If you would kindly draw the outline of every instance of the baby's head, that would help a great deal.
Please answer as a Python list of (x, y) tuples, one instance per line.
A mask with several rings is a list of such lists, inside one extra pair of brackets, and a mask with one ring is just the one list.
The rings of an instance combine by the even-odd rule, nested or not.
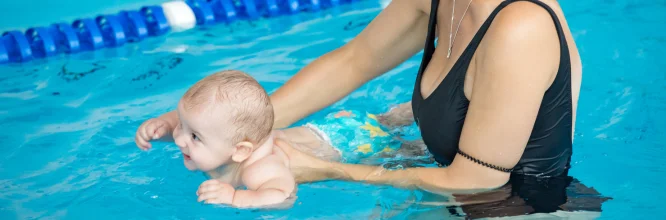
[(188, 90), (180, 100), (177, 110), (181, 124), (174, 129), (174, 140), (184, 155), (186, 167), (191, 170), (209, 171), (226, 164), (233, 162), (239, 163), (247, 159), (252, 153), (254, 149), (269, 140), (272, 129), (274, 117), (273, 109), (268, 95), (261, 85), (252, 77), (242, 72), (230, 70), (216, 73), (199, 81)]

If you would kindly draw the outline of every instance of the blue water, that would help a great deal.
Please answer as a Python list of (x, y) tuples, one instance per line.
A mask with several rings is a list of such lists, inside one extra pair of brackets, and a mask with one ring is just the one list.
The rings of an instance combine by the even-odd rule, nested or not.
[[(0, 219), (75, 219), (95, 217), (105, 219), (217, 219), (385, 219), (454, 218), (441, 206), (418, 205), (424, 198), (424, 192), (336, 181), (300, 185), (296, 204), (290, 210), (274, 211), (240, 210), (197, 203), (195, 191), (204, 178), (202, 174), (189, 172), (183, 166), (179, 150), (172, 144), (158, 144), (149, 152), (140, 152), (133, 143), (134, 132), (141, 122), (170, 110), (188, 87), (207, 74), (224, 69), (237, 69), (250, 73), (271, 93), (302, 67), (324, 53), (341, 46), (357, 34), (382, 9), (376, 0), (367, 0), (359, 3), (317, 13), (311, 13), (254, 22), (241, 22), (228, 26), (222, 25), (175, 34), (117, 48), (34, 61), (24, 64), (0, 65), (0, 141)], [(662, 60), (666, 55), (666, 1), (597, 0), (583, 1), (561, 1), (583, 59), (584, 73), (577, 122), (571, 175), (587, 186), (612, 199), (603, 203), (601, 219), (664, 219), (666, 211), (663, 200), (666, 194), (660, 185), (665, 182), (666, 104), (666, 70)], [(421, 53), (384, 75), (367, 84), (333, 106), (310, 117), (320, 117), (328, 111), (342, 107), (382, 112), (391, 105), (409, 100)], [(2, 28), (44, 23), (43, 17), (24, 22), (2, 21)], [(92, 6), (78, 15), (106, 10), (107, 4)], [(0, 8), (21, 9), (11, 3), (1, 2)], [(128, 5), (151, 1), (121, 1)]]

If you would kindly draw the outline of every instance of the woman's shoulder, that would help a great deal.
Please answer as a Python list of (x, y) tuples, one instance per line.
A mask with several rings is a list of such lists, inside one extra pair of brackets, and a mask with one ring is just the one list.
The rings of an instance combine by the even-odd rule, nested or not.
[(432, 0), (392, 0), (390, 4), (400, 4), (414, 8), (423, 13), (428, 14), (430, 13)]
[(476, 62), (483, 64), (475, 75), (476, 78), (487, 77), (488, 74), (498, 74), (508, 78), (511, 74), (522, 82), (542, 82), (544, 90), (548, 88), (558, 69), (560, 58), (560, 42), (558, 34), (553, 18), (548, 11), (533, 2), (525, 1), (518, 1), (510, 4), (498, 12), (488, 29), (477, 51)]
[[(557, 37), (557, 31), (555, 26), (554, 17), (543, 7), (534, 2), (526, 1), (519, 1), (511, 3), (498, 12), (489, 29), (488, 33), (512, 38), (512, 39), (525, 37), (535, 35), (545, 35)], [(546, 40), (549, 38), (543, 38)]]
[[(549, 66), (556, 68), (559, 60), (560, 44), (559, 36), (555, 24), (554, 19), (549, 12), (542, 7), (532, 2), (526, 1), (518, 1), (510, 4), (497, 13), (495, 18), (490, 25), (478, 50), (482, 54), (481, 59), (486, 58), (496, 60), (500, 57), (510, 60), (537, 61), (531, 64), (542, 67)], [(526, 62), (522, 65), (528, 65)]]

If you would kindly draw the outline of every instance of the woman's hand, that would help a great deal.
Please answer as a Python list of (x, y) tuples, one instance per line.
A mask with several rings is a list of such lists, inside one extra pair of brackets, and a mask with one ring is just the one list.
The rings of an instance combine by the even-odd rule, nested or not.
[(289, 167), (297, 182), (298, 183), (319, 181), (332, 178), (329, 171), (330, 163), (308, 154), (302, 152), (296, 149), (291, 145), (294, 144), (284, 139), (276, 138), (274, 143), (286, 154), (289, 159)]
[(411, 101), (409, 102), (403, 103), (393, 107), (387, 112), (378, 116), (378, 121), (385, 126), (391, 128), (403, 126), (407, 126), (413, 122), (413, 114)]

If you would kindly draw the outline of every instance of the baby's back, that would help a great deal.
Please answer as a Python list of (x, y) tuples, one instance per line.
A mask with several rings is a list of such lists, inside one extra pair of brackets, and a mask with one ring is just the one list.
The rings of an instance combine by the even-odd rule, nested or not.
[[(290, 142), (294, 148), (305, 153), (312, 155), (324, 160), (331, 161), (341, 161), (341, 155), (340, 151), (312, 132), (309, 128), (305, 127), (296, 127), (277, 131), (275, 133), (277, 137)], [(274, 148), (279, 150), (279, 147)]]

